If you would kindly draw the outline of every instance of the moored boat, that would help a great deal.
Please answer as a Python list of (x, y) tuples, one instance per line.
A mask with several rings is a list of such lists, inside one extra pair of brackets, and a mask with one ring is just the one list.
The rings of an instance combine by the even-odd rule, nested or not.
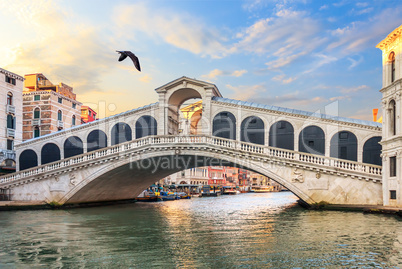
[(256, 193), (263, 193), (270, 192), (274, 191), (274, 190), (273, 186), (252, 186), (252, 191)]
[(159, 193), (156, 193), (151, 191), (145, 190), (136, 198), (137, 201), (146, 202), (151, 202), (162, 201), (161, 196), (160, 198)]

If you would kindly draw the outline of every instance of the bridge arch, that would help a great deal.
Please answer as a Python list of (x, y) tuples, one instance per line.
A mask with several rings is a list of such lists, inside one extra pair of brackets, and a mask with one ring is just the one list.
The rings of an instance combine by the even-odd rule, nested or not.
[(136, 121), (135, 126), (135, 133), (136, 139), (138, 139), (147, 136), (153, 135), (157, 135), (157, 122), (155, 118), (151, 116), (147, 115), (143, 115), (145, 116), (142, 116)]
[(236, 118), (231, 112), (225, 111), (223, 111), (218, 113), (213, 117), (212, 130), (212, 135), (218, 137), (236, 140)]
[(101, 130), (97, 129), (90, 132), (87, 137), (87, 152), (93, 151), (96, 150), (107, 147), (107, 137), (106, 133)]
[(381, 157), (382, 145), (378, 143), (381, 141), (382, 137), (378, 136), (376, 136), (368, 139), (364, 142), (363, 149), (363, 162), (378, 165), (382, 165), (382, 159)]
[(41, 163), (42, 165), (45, 164), (60, 160), (61, 158), (60, 150), (59, 146), (54, 143), (48, 143), (44, 145), (41, 150)]
[(119, 122), (114, 125), (111, 131), (111, 145), (114, 145), (126, 142), (132, 140), (132, 131), (129, 125), (125, 123), (121, 122)]
[(271, 125), (270, 129), (269, 130), (269, 146), (286, 149), (290, 150), (294, 150), (294, 129), (293, 125), (289, 122), (284, 120), (280, 120)]
[(35, 151), (30, 149), (29, 149), (22, 151), (19, 157), (19, 169), (20, 171), (34, 167), (38, 165), (38, 157)]
[(330, 157), (354, 161), (357, 161), (357, 152), (358, 142), (357, 138), (355, 134), (349, 131), (344, 130), (338, 132), (333, 135), (330, 141)]
[(256, 116), (250, 116), (246, 118), (241, 122), (240, 136), (240, 140), (246, 142), (258, 144), (263, 145), (265, 145), (265, 125), (263, 121), (260, 117)]
[(64, 158), (67, 158), (75, 156), (83, 153), (84, 151), (83, 147), (83, 143), (81, 139), (77, 136), (72, 136), (68, 138), (67, 138), (64, 143)]
[[(239, 162), (239, 159), (232, 155), (226, 155), (218, 159), (208, 155), (201, 151), (194, 151), (190, 154), (177, 155), (179, 161), (175, 158), (171, 158), (176, 154), (175, 150), (168, 149), (163, 152), (145, 152), (137, 161), (133, 162), (128, 158), (121, 159), (114, 162), (104, 164), (101, 169), (97, 169), (87, 177), (86, 177), (57, 202), (64, 204), (81, 202), (82, 199), (89, 202), (96, 197), (103, 197), (103, 201), (114, 200), (132, 199), (136, 197), (145, 189), (155, 182), (155, 178), (163, 178), (180, 171), (201, 166), (205, 166), (206, 160), (215, 160), (211, 162), (216, 164), (216, 160), (221, 161), (220, 165), (234, 167), (238, 167), (259, 173), (270, 178), (285, 187), (306, 203), (311, 204), (317, 202), (297, 186), (271, 170), (273, 169), (261, 163), (254, 162), (246, 164)], [(165, 159), (171, 161), (165, 170), (157, 170), (152, 173), (150, 172), (156, 168), (152, 164), (163, 163)], [(187, 163), (186, 167), (180, 166), (177, 167), (174, 165)], [(120, 188), (123, 184), (126, 188)], [(283, 169), (279, 166), (278, 171)]]
[(304, 152), (312, 154), (321, 155), (325, 155), (325, 134), (323, 130), (323, 129), (318, 126), (314, 125), (310, 125), (310, 126), (305, 127), (300, 131), (299, 136), (299, 143), (298, 147), (300, 152)]

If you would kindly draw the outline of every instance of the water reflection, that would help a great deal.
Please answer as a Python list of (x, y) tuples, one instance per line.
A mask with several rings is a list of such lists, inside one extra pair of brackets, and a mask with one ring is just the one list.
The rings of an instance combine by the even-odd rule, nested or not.
[(395, 267), (402, 263), (401, 254), (402, 231), (398, 218), (379, 215), (365, 215), (360, 213), (307, 211), (294, 205), (295, 197), (289, 193), (269, 193), (267, 194), (247, 194), (156, 203), (142, 203), (93, 208), (51, 211), (0, 212), (0, 267), (109, 267), (128, 267), (141, 268), (156, 267), (175, 268), (179, 267), (194, 268), (229, 268), (250, 267), (254, 268), (303, 267)]

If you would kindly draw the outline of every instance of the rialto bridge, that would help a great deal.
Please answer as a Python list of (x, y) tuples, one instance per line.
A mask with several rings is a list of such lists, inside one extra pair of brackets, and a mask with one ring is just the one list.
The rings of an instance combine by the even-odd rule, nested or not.
[[(308, 204), (324, 201), (334, 204), (367, 205), (382, 205), (381, 146), (381, 124), (372, 122), (296, 110), (223, 98), (215, 85), (186, 77), (182, 77), (156, 89), (159, 96), (159, 102), (96, 121), (26, 141), (16, 146), (17, 156), (17, 172), (0, 178), (0, 188), (11, 193), (14, 200), (56, 202), (61, 204), (111, 201), (135, 198), (140, 192), (154, 182), (168, 175), (188, 168), (212, 165), (238, 166), (267, 176), (283, 185)], [(188, 100), (195, 100), (191, 105)]]

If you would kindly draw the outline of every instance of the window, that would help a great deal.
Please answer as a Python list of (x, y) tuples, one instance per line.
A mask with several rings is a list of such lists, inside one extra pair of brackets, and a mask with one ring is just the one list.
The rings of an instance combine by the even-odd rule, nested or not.
[(7, 117), (7, 128), (14, 129), (15, 129), (15, 119), (12, 115), (8, 114)]
[(74, 103), (72, 103), (72, 108), (75, 109), (76, 109), (76, 104)]
[(389, 58), (389, 59), (391, 62), (391, 83), (395, 81), (395, 53), (393, 52), (391, 52)]
[(34, 111), (34, 119), (39, 119), (40, 117), (40, 109), (39, 108), (35, 108)]
[(391, 157), (389, 158), (390, 162), (390, 177), (395, 177), (396, 175), (396, 156)]
[(36, 138), (40, 136), (40, 131), (39, 127), (35, 127), (34, 130), (34, 138)]
[(91, 118), (92, 114), (92, 113), (89, 109), (88, 113), (89, 111), (89, 115)]
[(340, 132), (339, 135), (339, 139), (348, 139), (348, 133), (346, 132)]
[(390, 190), (390, 199), (395, 200), (396, 198), (396, 190)]
[(76, 118), (74, 114), (72, 117), (72, 125), (75, 126), (76, 124)]
[(61, 121), (62, 121), (62, 112), (60, 109), (58, 112), (58, 120)]
[(13, 96), (11, 92), (10, 91), (7, 95), (7, 105), (12, 105), (13, 102), (12, 98), (13, 100)]
[(62, 104), (62, 98), (60, 96), (58, 99), (58, 103)]
[(390, 135), (396, 135), (396, 104), (394, 100), (391, 100), (389, 104), (388, 113), (390, 125), (389, 123), (389, 129)]
[(34, 95), (34, 101), (39, 101), (40, 99), (40, 95)]
[(6, 76), (5, 79), (6, 82), (11, 84), (16, 85), (16, 81), (15, 78), (12, 78), (8, 76)]
[(343, 159), (347, 159), (347, 147), (340, 147), (340, 158)]
[(7, 150), (11, 150), (15, 149), (13, 148), (14, 144), (14, 141), (10, 139), (7, 139)]

